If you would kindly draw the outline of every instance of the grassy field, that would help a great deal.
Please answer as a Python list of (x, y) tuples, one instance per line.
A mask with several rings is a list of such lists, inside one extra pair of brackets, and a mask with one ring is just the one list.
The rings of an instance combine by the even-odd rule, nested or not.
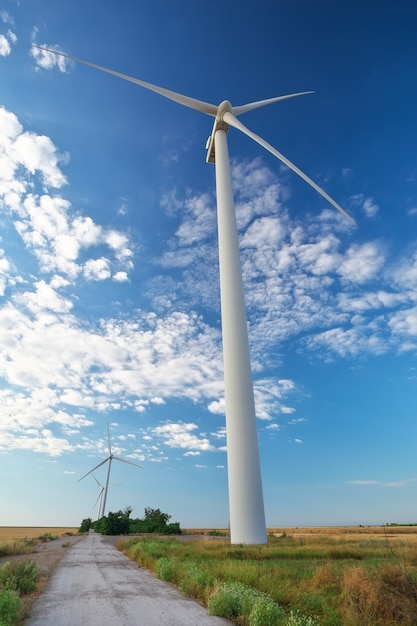
[[(378, 626), (417, 626), (417, 527), (387, 527), (309, 528), (278, 528), (269, 530), (268, 545), (262, 546), (231, 545), (226, 539), (209, 536), (210, 530), (205, 528), (206, 535), (199, 539), (151, 538), (142, 537), (123, 540), (119, 545), (129, 556), (155, 572), (161, 578), (177, 585), (184, 592), (208, 606), (209, 611), (227, 617), (241, 626), (271, 626), (285, 624), (297, 626)], [(195, 534), (202, 533), (201, 529), (188, 529), (186, 533)]]

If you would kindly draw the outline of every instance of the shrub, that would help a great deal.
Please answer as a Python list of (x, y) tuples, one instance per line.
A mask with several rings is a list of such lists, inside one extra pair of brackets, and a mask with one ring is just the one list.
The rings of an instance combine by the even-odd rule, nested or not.
[(30, 560), (21, 560), (13, 562), (9, 561), (3, 564), (0, 568), (0, 589), (16, 591), (21, 594), (27, 594), (36, 589), (36, 582), (39, 573), (36, 564)]
[(93, 522), (91, 518), (92, 517), (90, 517), (82, 520), (81, 524), (78, 531), (80, 533), (85, 533), (89, 531), (89, 530), (93, 528)]
[(248, 589), (245, 585), (237, 582), (225, 582), (219, 584), (209, 597), (208, 602), (208, 611), (209, 615), (214, 615), (229, 618), (235, 618), (242, 614), (243, 599)]
[(207, 596), (206, 590), (213, 587), (214, 581), (213, 577), (207, 572), (201, 569), (193, 563), (189, 562), (190, 563), (184, 563), (181, 569), (179, 584), (181, 591), (186, 595), (200, 600), (204, 602)]
[(257, 599), (256, 600), (249, 614), (249, 626), (276, 626), (283, 623), (285, 613), (282, 608), (267, 596)]
[(224, 582), (219, 584), (209, 597), (208, 602), (208, 613), (230, 619), (238, 619), (238, 623), (247, 624), (250, 626), (275, 626), (281, 624), (285, 614), (283, 610), (266, 594), (238, 582)]
[(21, 620), (23, 616), (23, 604), (17, 592), (12, 590), (5, 590), (0, 593), (0, 626), (16, 626)]

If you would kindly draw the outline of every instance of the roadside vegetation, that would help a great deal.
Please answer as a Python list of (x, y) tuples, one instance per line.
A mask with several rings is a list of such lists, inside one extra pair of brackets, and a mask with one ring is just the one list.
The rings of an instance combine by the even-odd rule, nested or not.
[(132, 508), (128, 506), (122, 511), (115, 512), (110, 512), (105, 516), (93, 522), (91, 518), (87, 518), (82, 521), (79, 530), (80, 533), (88, 532), (91, 529), (98, 533), (106, 535), (122, 535), (149, 533), (155, 533), (167, 535), (178, 535), (182, 532), (178, 522), (173, 523), (169, 523), (171, 516), (159, 510), (161, 509), (145, 508), (144, 519), (136, 519), (131, 518)]
[(36, 585), (39, 575), (38, 569), (35, 563), (27, 559), (12, 562), (8, 561), (0, 566), (0, 626), (18, 626), (26, 616), (24, 597), (30, 594), (36, 590)]
[(55, 540), (59, 537), (67, 537), (75, 533), (76, 529), (48, 528), (36, 528), (0, 527), (0, 555), (1, 559), (0, 568), (0, 626), (19, 626), (26, 619), (29, 607), (34, 598), (40, 591), (46, 582), (40, 574), (35, 562), (26, 556), (34, 552), (39, 544)]
[(266, 546), (230, 545), (227, 539), (207, 534), (201, 539), (143, 536), (118, 540), (117, 547), (142, 566), (153, 571), (161, 579), (176, 585), (181, 591), (207, 606), (209, 614), (224, 616), (240, 626), (392, 626), (396, 625), (417, 626), (417, 528), (384, 528), (375, 529), (361, 528), (348, 530), (336, 529), (317, 533), (295, 529), (270, 534)]
[(71, 536), (77, 533), (77, 528), (62, 528), (10, 527), (0, 527), (0, 557), (8, 557), (33, 553), (39, 543), (42, 543), (56, 539), (59, 537), (64, 537)]

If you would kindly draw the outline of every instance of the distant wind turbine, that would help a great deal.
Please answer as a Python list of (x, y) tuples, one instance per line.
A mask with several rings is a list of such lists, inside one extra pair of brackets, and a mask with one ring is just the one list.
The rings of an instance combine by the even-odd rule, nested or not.
[[(79, 482), (87, 476), (103, 465), (108, 462), (108, 467), (106, 481), (105, 485), (100, 493), (99, 498), (102, 497), (102, 501), (100, 509), (101, 517), (105, 516), (105, 511), (107, 498), (107, 494), (109, 487), (109, 483), (111, 467), (112, 460), (116, 460), (143, 469), (140, 465), (126, 460), (120, 457), (114, 455), (111, 450), (110, 434), (109, 429), (109, 424), (107, 424), (108, 436), (108, 448), (109, 456), (88, 472), (77, 481)], [(101, 485), (97, 480), (93, 473), (93, 476), (100, 487)]]
[(227, 141), (227, 133), (231, 125), (258, 143), (301, 177), (346, 218), (355, 225), (354, 220), (322, 189), (295, 165), (263, 139), (251, 131), (238, 120), (237, 116), (260, 107), (294, 97), (313, 93), (309, 91), (285, 95), (234, 107), (226, 100), (219, 105), (214, 105), (177, 93), (118, 72), (48, 48), (34, 46), (52, 54), (56, 54), (134, 83), (187, 107), (214, 117), (213, 131), (206, 144), (207, 154), (206, 161), (216, 165), (216, 179), (222, 328), (226, 415), (230, 524), (231, 544), (262, 544), (267, 542), (253, 387), (246, 314), (238, 238)]
[[(105, 487), (106, 486), (101, 485), (101, 484), (93, 473), (91, 475), (94, 479), (97, 484), (100, 488), (100, 491), (93, 508), (95, 508), (98, 503), (99, 503), (98, 514), (98, 519), (99, 519), (104, 516), (103, 515), (102, 510), (103, 498)], [(122, 483), (115, 483), (117, 484), (109, 485), (109, 489), (116, 486), (120, 485)]]

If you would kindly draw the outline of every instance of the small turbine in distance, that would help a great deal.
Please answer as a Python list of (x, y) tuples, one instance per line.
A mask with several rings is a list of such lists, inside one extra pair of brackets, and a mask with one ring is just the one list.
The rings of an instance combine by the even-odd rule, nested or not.
[[(95, 508), (99, 502), (98, 513), (98, 519), (99, 519), (103, 516), (102, 513), (103, 496), (105, 488), (105, 486), (101, 485), (101, 484), (93, 473), (91, 475), (94, 479), (97, 484), (100, 488), (100, 491), (93, 508)], [(120, 485), (122, 483), (115, 483), (117, 484), (109, 485), (109, 489), (116, 486)]]
[(263, 106), (313, 92), (304, 92), (275, 97), (235, 107), (227, 100), (218, 105), (207, 103), (143, 81), (138, 79), (66, 54), (32, 44), (41, 50), (70, 59), (128, 81), (154, 92), (181, 105), (198, 111), (214, 118), (213, 131), (207, 142), (207, 162), (215, 164), (217, 205), (222, 329), (226, 416), (229, 497), (231, 544), (263, 544), (267, 542), (253, 386), (241, 265), (227, 139), (228, 129), (232, 126), (246, 135), (271, 153), (312, 187), (350, 222), (356, 224), (345, 210), (308, 176), (271, 145), (250, 130), (237, 119), (239, 115)]
[[(107, 498), (107, 494), (109, 487), (109, 483), (111, 467), (112, 460), (116, 460), (143, 469), (143, 467), (135, 463), (126, 460), (113, 454), (112, 455), (109, 428), (109, 424), (107, 424), (108, 436), (108, 448), (109, 456), (88, 472), (77, 481), (79, 482), (87, 476), (103, 465), (108, 462), (108, 467), (106, 481), (105, 485), (102, 489), (102, 491), (98, 497), (102, 496), (102, 500), (101, 513), (100, 517), (103, 517), (105, 514), (105, 510)], [(93, 476), (100, 487), (101, 486), (98, 482), (94, 475)]]

